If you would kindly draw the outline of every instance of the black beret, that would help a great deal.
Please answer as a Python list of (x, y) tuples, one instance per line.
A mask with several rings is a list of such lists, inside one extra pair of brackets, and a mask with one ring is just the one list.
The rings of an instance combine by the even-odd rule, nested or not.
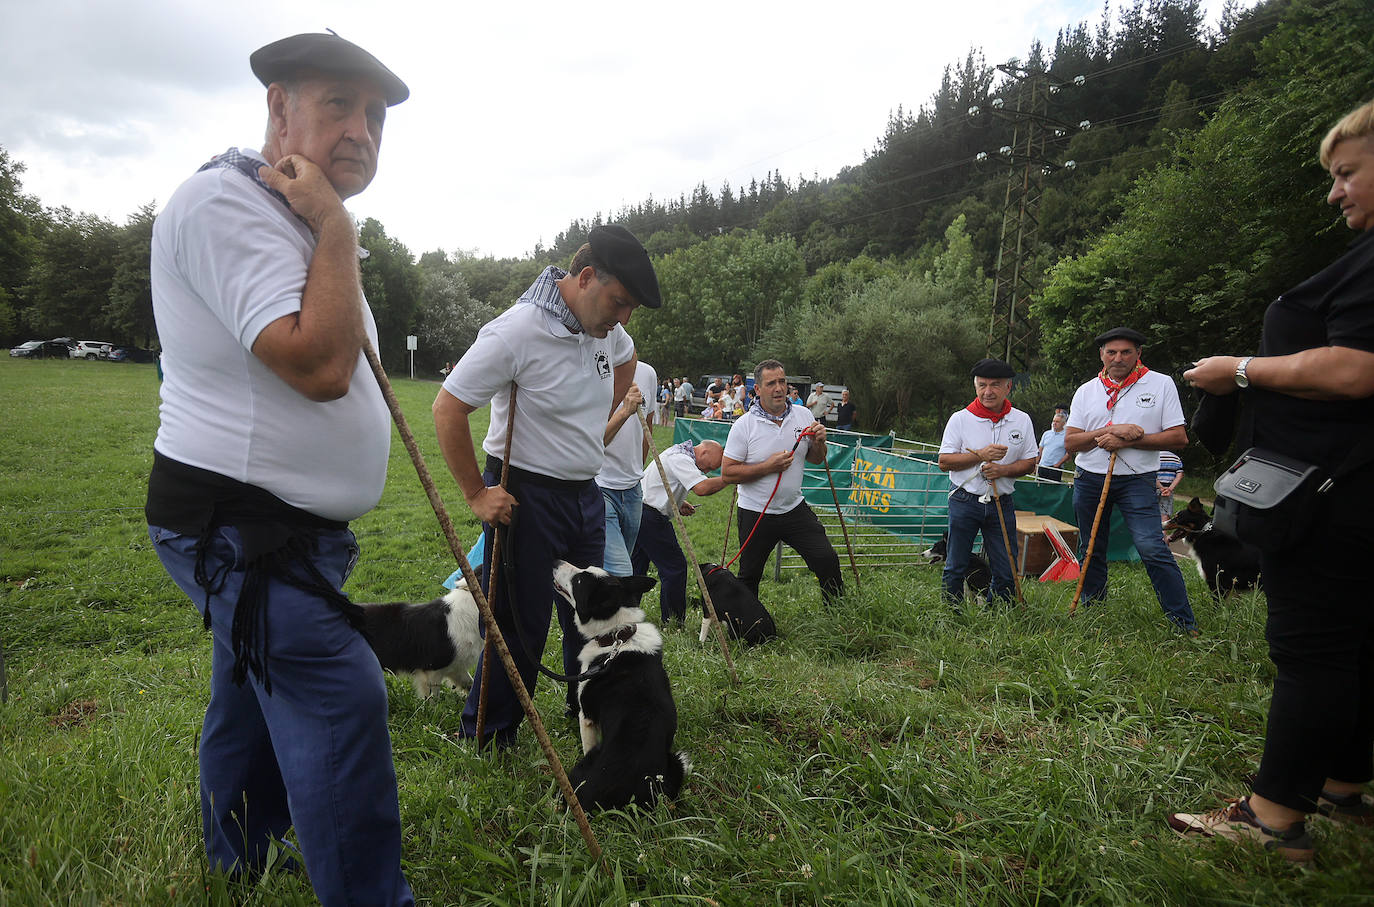
[(630, 231), (618, 225), (603, 225), (591, 229), (588, 241), (595, 256), (606, 268), (644, 307), (656, 309), (660, 307), (662, 302), (656, 274), (644, 247)]
[(1115, 339), (1124, 339), (1138, 346), (1143, 346), (1146, 341), (1145, 335), (1133, 329), (1126, 327), (1115, 327), (1097, 336), (1094, 342), (1100, 347)]
[(1011, 366), (1001, 360), (990, 358), (986, 358), (978, 361), (973, 367), (970, 374), (975, 377), (998, 379), (1014, 378), (1015, 372)]
[(258, 49), (250, 55), (250, 65), (253, 72), (265, 86), (289, 78), (300, 69), (311, 69), (326, 73), (372, 77), (385, 93), (388, 107), (398, 104), (408, 99), (409, 90), (404, 82), (367, 51), (332, 33), (301, 33), (276, 41)]

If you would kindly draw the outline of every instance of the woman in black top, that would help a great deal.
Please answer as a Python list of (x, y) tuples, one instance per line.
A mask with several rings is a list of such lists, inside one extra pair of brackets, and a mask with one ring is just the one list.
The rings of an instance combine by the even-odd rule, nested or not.
[[(1341, 478), (1320, 504), (1312, 534), (1293, 549), (1262, 558), (1263, 578), (1268, 604), (1267, 639), (1277, 674), (1269, 712), (1264, 752), (1251, 794), (1209, 814), (1173, 814), (1168, 821), (1177, 831), (1252, 840), (1293, 860), (1310, 860), (1314, 849), (1303, 820), (1314, 810), (1344, 821), (1374, 826), (1374, 802), (1363, 790), (1374, 775), (1374, 608), (1369, 599), (1368, 561), (1374, 546), (1374, 468), (1367, 466)], [(1338, 206), (1349, 227), (1360, 232), (1342, 257), (1271, 304), (1265, 315), (1259, 354), (1253, 357), (1216, 356), (1200, 360), (1183, 377), (1209, 394), (1229, 394), (1243, 387), (1254, 416), (1252, 436), (1239, 439), (1241, 448), (1254, 445), (1312, 463), (1332, 475), (1374, 430), (1374, 170), (1374, 105), (1371, 101), (1345, 116), (1322, 141), (1320, 159), (1334, 179), (1327, 201)]]

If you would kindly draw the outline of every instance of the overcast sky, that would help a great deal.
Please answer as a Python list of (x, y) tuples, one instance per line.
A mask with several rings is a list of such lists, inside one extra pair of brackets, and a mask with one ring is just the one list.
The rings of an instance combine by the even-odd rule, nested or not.
[(0, 145), (25, 166), (23, 189), (49, 207), (63, 205), (121, 222), (143, 203), (163, 204), (180, 181), (211, 156), (232, 145), (262, 147), (266, 95), (247, 65), (250, 51), (286, 35), (330, 28), (372, 52), (409, 84), (412, 98), (389, 112), (377, 179), (348, 206), (357, 217), (375, 217), (415, 254), (438, 248), (517, 257), (552, 239), (576, 217), (589, 218), (652, 197), (668, 201), (704, 182), (715, 192), (727, 179), (736, 188), (775, 169), (788, 179), (832, 176), (873, 149), (892, 110), (919, 108), (938, 88), (943, 68), (978, 47), (991, 65), (1025, 53), (1034, 37), (1051, 47), (1059, 27), (1100, 18), (1101, 0), (858, 0), (836, 3), (701, 0), (686, 4), (570, 2), (430, 3), (406, 0), (195, 3), (184, 0), (0, 0)]

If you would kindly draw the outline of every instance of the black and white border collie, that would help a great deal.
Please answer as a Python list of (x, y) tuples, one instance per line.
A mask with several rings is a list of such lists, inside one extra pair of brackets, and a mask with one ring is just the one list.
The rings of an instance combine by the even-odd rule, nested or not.
[(616, 577), (597, 567), (579, 568), (560, 560), (554, 567), (554, 589), (572, 605), (576, 626), (586, 642), (578, 656), (584, 678), (579, 681), (580, 730), (584, 754), (570, 772), (569, 779), (584, 809), (624, 808), (632, 803), (651, 808), (659, 796), (676, 797), (692, 765), (686, 754), (673, 750), (678, 717), (662, 655), (662, 637), (639, 606), (641, 597), (656, 584), (648, 577)]
[[(701, 568), (715, 613), (733, 637), (742, 640), (748, 645), (757, 645), (778, 637), (778, 633), (774, 619), (761, 602), (742, 581), (729, 571), (716, 564), (702, 564)], [(709, 623), (703, 612), (703, 621), (699, 640), (704, 643), (709, 635)], [(703, 600), (702, 607), (704, 612), (705, 604)]]
[(1181, 535), (1189, 557), (1194, 560), (1199, 574), (1216, 598), (1221, 598), (1234, 591), (1247, 591), (1263, 588), (1260, 551), (1215, 528), (1214, 523), (1209, 520), (1200, 530), (1191, 531), (1180, 524), (1171, 540), (1176, 541)]
[[(968, 589), (978, 601), (988, 601), (991, 579), (991, 568), (984, 553), (974, 552), (970, 554), (965, 575), (965, 582)], [(948, 532), (946, 532), (930, 548), (918, 555), (929, 564), (943, 564), (947, 559)]]
[(398, 674), (410, 674), (418, 696), (428, 698), (443, 682), (460, 689), (468, 689), (472, 683), (472, 669), (483, 646), (478, 608), (464, 581), (460, 579), (454, 589), (442, 597), (425, 603), (382, 603), (362, 604), (364, 619), (363, 632), (383, 668)]

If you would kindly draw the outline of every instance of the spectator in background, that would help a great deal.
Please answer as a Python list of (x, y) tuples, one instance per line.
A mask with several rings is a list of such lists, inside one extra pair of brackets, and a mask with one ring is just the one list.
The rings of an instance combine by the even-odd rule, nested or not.
[(672, 398), (672, 388), (670, 382), (664, 381), (659, 387), (656, 394), (657, 406), (658, 411), (656, 424), (665, 425), (669, 422), (669, 414)]
[(837, 410), (837, 430), (853, 431), (855, 425), (857, 410), (850, 397), (850, 391), (846, 388), (841, 395), (841, 400)]
[(795, 405), (799, 406), (804, 405), (798, 390), (795, 386), (789, 386), (788, 397), (787, 397), (789, 405)]
[(1173, 492), (1183, 477), (1183, 466), (1180, 458), (1169, 450), (1160, 451), (1160, 457), (1156, 483), (1162, 524), (1173, 518), (1174, 506)]
[(1069, 413), (1067, 404), (1056, 405), (1051, 428), (1046, 430), (1039, 439), (1038, 478), (1062, 482), (1064, 474), (1062, 470), (1070, 457), (1064, 445), (1065, 435), (1065, 427)]
[(683, 386), (683, 379), (679, 378), (673, 378), (673, 396), (674, 408), (676, 417), (683, 417), (687, 415), (687, 406), (689, 401), (687, 393)]
[(816, 382), (813, 391), (806, 401), (805, 405), (811, 412), (815, 420), (819, 422), (824, 422), (825, 417), (833, 406), (833, 400), (824, 390), (823, 382)]
[(684, 376), (682, 380), (682, 386), (684, 397), (684, 410), (689, 410), (693, 402), (694, 387), (690, 382), (688, 378)]

